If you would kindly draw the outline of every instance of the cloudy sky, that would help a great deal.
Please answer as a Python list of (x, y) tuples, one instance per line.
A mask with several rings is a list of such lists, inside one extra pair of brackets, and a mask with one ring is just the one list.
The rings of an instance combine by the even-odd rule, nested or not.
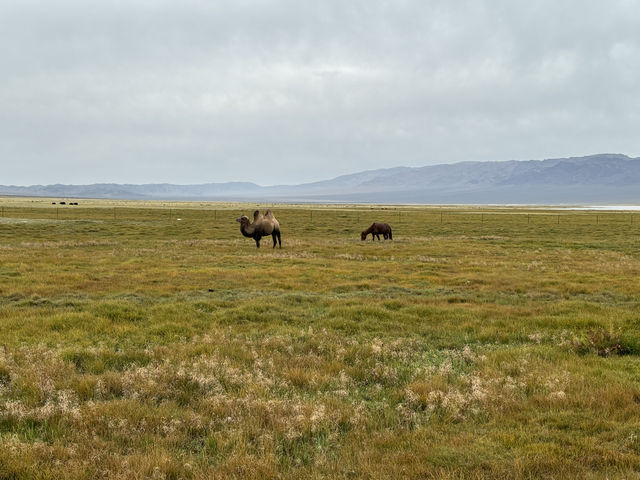
[(609, 152), (640, 155), (640, 0), (308, 0), (111, 0), (0, 0), (0, 184), (26, 185), (56, 183), (200, 183), (242, 180), (264, 185), (312, 181), (363, 170), (396, 166), (416, 166), (472, 160), (526, 160)]

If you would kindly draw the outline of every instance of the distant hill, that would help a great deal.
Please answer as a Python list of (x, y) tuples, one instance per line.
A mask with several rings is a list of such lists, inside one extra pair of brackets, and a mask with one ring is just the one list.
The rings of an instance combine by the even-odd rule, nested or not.
[(0, 195), (87, 198), (132, 199), (194, 199), (223, 197), (229, 195), (243, 195), (247, 192), (259, 191), (262, 187), (248, 182), (230, 182), (228, 183), (214, 183), (194, 185), (154, 184), (144, 184), (140, 185), (128, 184), (101, 184), (79, 185), (64, 185), (60, 184), (50, 185), (18, 186), (0, 186)]
[(422, 203), (495, 203), (572, 204), (595, 203), (640, 203), (640, 158), (633, 158), (620, 154), (601, 154), (590, 156), (542, 160), (494, 162), (466, 162), (419, 167), (399, 167), (360, 172), (322, 181), (297, 185), (261, 186), (247, 182), (215, 183), (192, 185), (155, 184), (143, 185), (97, 184), (91, 185), (41, 185), (26, 187), (0, 186), (0, 194), (7, 195), (88, 198), (216, 200), (259, 200), (303, 202)]

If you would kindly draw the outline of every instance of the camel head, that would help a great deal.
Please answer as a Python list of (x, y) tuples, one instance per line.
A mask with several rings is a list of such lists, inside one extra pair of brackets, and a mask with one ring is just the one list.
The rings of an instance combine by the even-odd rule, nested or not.
[(366, 238), (367, 234), (364, 230), (362, 233), (361, 231), (361, 239), (363, 242)]
[(248, 217), (246, 215), (242, 215), (241, 217), (236, 218), (237, 223), (238, 222), (242, 225), (249, 225), (250, 222)]

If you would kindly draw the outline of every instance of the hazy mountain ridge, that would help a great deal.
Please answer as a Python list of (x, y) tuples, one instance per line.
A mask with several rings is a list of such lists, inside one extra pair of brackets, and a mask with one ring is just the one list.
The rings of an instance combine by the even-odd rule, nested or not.
[(158, 184), (102, 184), (80, 185), (38, 185), (26, 187), (22, 186), (0, 186), (0, 194), (9, 195), (41, 196), (54, 197), (105, 198), (142, 199), (167, 199), (207, 197), (232, 193), (236, 193), (260, 189), (258, 185), (248, 182), (230, 182), (228, 183), (215, 183), (194, 185)]
[(433, 188), (450, 188), (511, 185), (593, 185), (634, 184), (640, 185), (640, 160), (617, 154), (605, 154), (585, 157), (576, 157), (564, 159), (552, 159), (539, 161), (465, 162), (404, 169), (391, 175), (384, 174), (382, 170), (380, 175), (362, 182), (360, 188), (385, 188), (401, 186), (405, 189), (421, 189), (427, 186)]
[(11, 195), (87, 198), (253, 200), (329, 202), (430, 203), (542, 203), (625, 202), (640, 203), (640, 158), (633, 158), (620, 154), (601, 154), (589, 156), (541, 160), (492, 162), (465, 162), (419, 167), (398, 167), (360, 172), (321, 181), (297, 185), (260, 186), (249, 182), (213, 183), (194, 185), (154, 184), (141, 185), (121, 184), (66, 185), (39, 185), (27, 187), (0, 186), (0, 194)]

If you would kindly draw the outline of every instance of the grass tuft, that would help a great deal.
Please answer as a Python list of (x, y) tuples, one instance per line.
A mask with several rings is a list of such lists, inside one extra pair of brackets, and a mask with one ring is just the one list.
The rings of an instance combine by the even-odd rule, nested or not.
[(640, 354), (640, 343), (638, 337), (629, 333), (623, 333), (621, 329), (610, 329), (598, 328), (591, 330), (584, 334), (574, 337), (571, 343), (572, 348), (578, 353), (582, 355), (592, 353), (602, 357), (607, 357), (613, 355), (636, 355)]

